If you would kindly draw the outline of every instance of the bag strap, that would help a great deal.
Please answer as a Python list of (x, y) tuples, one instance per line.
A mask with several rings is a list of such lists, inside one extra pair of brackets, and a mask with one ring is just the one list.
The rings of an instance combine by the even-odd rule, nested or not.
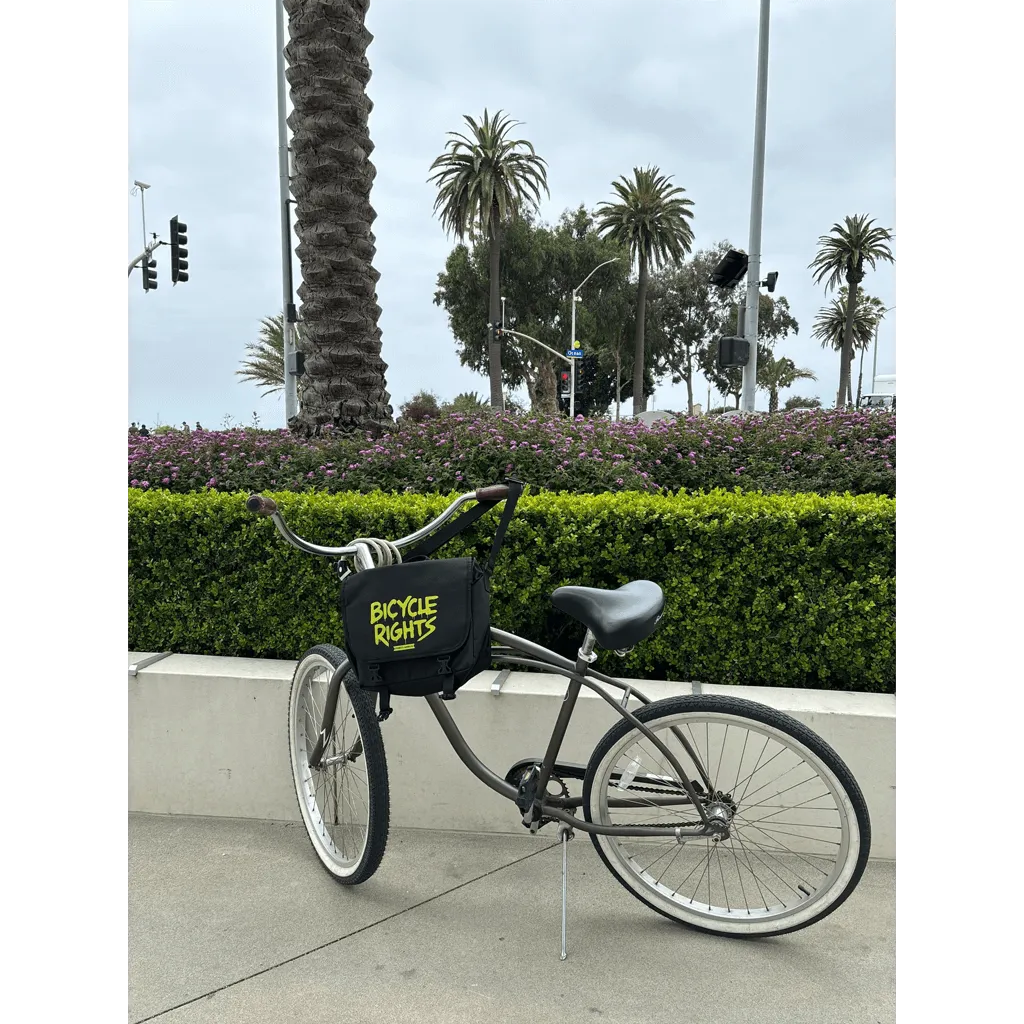
[(502, 516), (494, 536), (490, 555), (486, 567), (486, 573), (489, 577), (493, 572), (507, 528), (513, 516), (515, 507), (523, 489), (523, 483), (512, 478), (505, 478), (509, 489), (508, 497), (504, 499), (505, 503)]
[(434, 552), (498, 504), (497, 501), (478, 502), (474, 507), (462, 514), (422, 541), (409, 552), (405, 559), (420, 556), (428, 556)]
[(519, 497), (523, 490), (522, 482), (507, 477), (506, 482), (509, 487), (508, 498), (479, 502), (471, 509), (463, 513), (415, 546), (407, 555), (406, 559), (429, 556), (488, 512), (503, 500), (505, 507), (493, 541), (491, 555), (487, 565), (488, 576), (492, 571), (506, 531)]

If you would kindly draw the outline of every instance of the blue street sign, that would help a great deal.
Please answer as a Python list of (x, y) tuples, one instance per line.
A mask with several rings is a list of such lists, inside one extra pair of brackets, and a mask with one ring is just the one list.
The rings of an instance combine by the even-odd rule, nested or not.
[(582, 358), (584, 353), (583, 353), (582, 349), (576, 348), (578, 349), (570, 349), (565, 352), (566, 356), (572, 358)]

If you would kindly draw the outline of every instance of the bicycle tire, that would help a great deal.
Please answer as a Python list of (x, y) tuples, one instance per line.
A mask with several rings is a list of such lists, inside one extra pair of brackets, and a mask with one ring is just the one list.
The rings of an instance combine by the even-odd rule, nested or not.
[[(729, 838), (714, 846), (712, 840), (646, 840), (590, 834), (604, 865), (635, 898), (665, 917), (708, 933), (741, 937), (764, 937), (785, 934), (809, 926), (835, 911), (857, 887), (870, 852), (870, 821), (863, 795), (845, 763), (825, 741), (789, 715), (755, 702), (726, 696), (705, 695), (667, 698), (641, 707), (634, 715), (654, 732), (685, 725), (699, 759), (712, 763), (711, 732), (725, 726), (715, 774), (707, 772), (717, 787), (727, 748), (729, 772), (735, 762), (737, 782), (748, 768), (762, 736), (766, 741), (754, 770), (744, 782), (744, 800), (729, 792), (730, 801), (717, 801), (720, 808), (735, 803)], [(606, 792), (610, 784), (622, 791), (622, 756), (639, 763), (662, 755), (624, 718), (610, 728), (591, 755), (583, 785), (583, 812), (586, 821), (616, 825)], [(783, 804), (765, 804), (787, 792), (780, 781), (764, 783), (768, 766), (787, 749), (815, 772), (826, 793), (794, 804), (799, 820), (777, 817), (795, 810), (766, 812)], [(683, 883), (662, 882), (686, 845), (698, 853), (686, 885), (704, 857), (705, 865), (691, 898), (681, 894)], [(660, 859), (672, 857), (658, 877), (627, 849), (645, 849), (644, 858), (664, 846)], [(680, 809), (638, 808), (649, 820), (655, 809), (667, 824), (683, 824)], [(693, 726), (704, 720), (707, 731), (706, 752), (703, 756)], [(752, 784), (769, 792), (754, 805), (746, 797)], [(835, 800), (835, 819), (821, 816), (830, 809), (816, 804), (829, 796)], [(628, 799), (644, 798), (634, 773), (625, 786), (636, 791)], [(761, 882), (759, 860), (776, 874), (769, 882)], [(826, 851), (836, 845), (836, 864), (826, 873), (830, 861), (821, 851)], [(741, 753), (735, 753), (742, 727), (749, 726)], [(737, 880), (746, 908), (735, 906)], [(746, 890), (763, 898), (751, 909)], [(771, 886), (783, 890), (788, 886), (797, 896), (779, 896)], [(761, 764), (772, 742), (781, 749)], [(696, 897), (706, 875), (707, 899)], [(811, 777), (790, 787), (790, 791), (812, 784)], [(679, 876), (693, 857), (687, 855), (678, 869)], [(686, 772), (692, 759), (677, 757)], [(724, 794), (721, 788), (714, 787), (711, 801)], [(688, 816), (699, 823), (699, 814), (691, 808)], [(747, 755), (750, 734), (758, 737)], [(785, 786), (800, 778), (797, 774), (785, 780)], [(761, 769), (766, 772), (755, 784), (753, 779)], [(652, 777), (646, 768), (642, 781), (649, 782)], [(731, 896), (726, 871), (734, 882)], [(789, 832), (792, 826), (802, 826), (803, 832)], [(737, 729), (730, 747), (730, 728)], [(625, 772), (640, 770), (626, 763)], [(839, 840), (827, 829), (839, 829)], [(840, 824), (819, 824), (832, 819)], [(760, 889), (766, 884), (771, 896)]]
[[(339, 884), (354, 885), (368, 880), (379, 867), (387, 842), (390, 812), (388, 771), (381, 730), (374, 712), (374, 696), (361, 688), (351, 668), (346, 671), (343, 690), (339, 694), (331, 736), (324, 749), (323, 760), (328, 762), (315, 772), (308, 765), (308, 755), (322, 727), (322, 699), (319, 709), (312, 691), (314, 672), (317, 686), (326, 695), (327, 684), (337, 668), (348, 661), (345, 651), (327, 644), (312, 647), (300, 658), (293, 676), (288, 705), (289, 755), (297, 801), (306, 833), (322, 866)], [(365, 810), (365, 826), (338, 820), (340, 816), (362, 817), (360, 806)], [(353, 841), (351, 847), (346, 844), (346, 828), (352, 828)], [(322, 789), (324, 807), (317, 799)], [(360, 773), (358, 765), (361, 760), (366, 770)], [(352, 737), (351, 726), (355, 725), (356, 737)], [(339, 796), (339, 776), (343, 789)]]

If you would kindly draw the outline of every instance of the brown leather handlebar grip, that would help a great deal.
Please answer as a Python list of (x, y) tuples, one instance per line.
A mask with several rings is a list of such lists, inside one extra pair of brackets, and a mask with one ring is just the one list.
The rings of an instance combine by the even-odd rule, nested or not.
[(509, 491), (507, 484), (496, 484), (475, 489), (475, 496), (477, 501), (495, 501), (507, 498)]
[(276, 504), (272, 499), (261, 496), (263, 495), (254, 494), (249, 497), (246, 502), (246, 508), (250, 511), (265, 516), (270, 516), (278, 510)]

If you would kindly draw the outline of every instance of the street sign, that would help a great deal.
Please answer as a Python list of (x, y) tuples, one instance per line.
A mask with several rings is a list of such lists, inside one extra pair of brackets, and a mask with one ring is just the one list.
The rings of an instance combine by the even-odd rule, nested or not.
[(583, 358), (584, 352), (579, 348), (572, 349), (566, 350), (566, 355), (567, 357), (580, 359)]

